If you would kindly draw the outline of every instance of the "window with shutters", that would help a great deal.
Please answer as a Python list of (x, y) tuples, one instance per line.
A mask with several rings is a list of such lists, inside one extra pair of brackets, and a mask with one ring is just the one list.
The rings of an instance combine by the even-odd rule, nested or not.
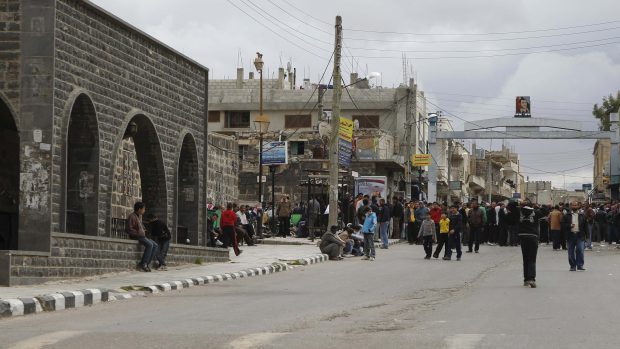
[(304, 128), (311, 128), (312, 126), (312, 120), (311, 115), (285, 115), (285, 128), (287, 129)]
[(226, 128), (250, 128), (250, 111), (226, 111)]
[(208, 114), (208, 122), (219, 123), (220, 121), (220, 111), (209, 111)]
[(353, 115), (352, 120), (354, 121), (358, 121), (359, 125), (359, 128), (366, 129), (378, 129), (379, 127), (379, 119), (380, 121), (379, 115)]

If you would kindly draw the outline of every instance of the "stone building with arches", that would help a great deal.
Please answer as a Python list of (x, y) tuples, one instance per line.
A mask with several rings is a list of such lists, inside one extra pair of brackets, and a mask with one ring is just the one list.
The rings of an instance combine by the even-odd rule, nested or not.
[[(124, 232), (124, 220), (137, 200), (145, 201), (148, 211), (166, 221), (173, 232), (173, 239), (184, 242), (172, 246), (170, 258), (173, 263), (193, 262), (198, 258), (212, 261), (228, 259), (227, 251), (205, 247), (208, 162), (207, 149), (207, 116), (208, 69), (86, 0), (11, 0), (1, 3), (0, 33), (0, 285), (23, 284), (105, 273), (134, 267), (140, 249), (135, 241), (128, 240)], [(236, 156), (222, 154), (223, 159), (216, 159), (219, 165), (233, 163)]]

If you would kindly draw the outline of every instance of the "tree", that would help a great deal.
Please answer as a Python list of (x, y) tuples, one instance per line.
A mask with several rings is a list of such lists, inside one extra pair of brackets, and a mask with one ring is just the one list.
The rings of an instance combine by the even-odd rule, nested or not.
[(603, 131), (609, 131), (611, 126), (610, 119), (610, 113), (618, 113), (620, 106), (620, 89), (615, 97), (611, 94), (608, 96), (603, 98), (603, 102), (601, 106), (594, 104), (592, 114), (600, 121), (599, 129)]

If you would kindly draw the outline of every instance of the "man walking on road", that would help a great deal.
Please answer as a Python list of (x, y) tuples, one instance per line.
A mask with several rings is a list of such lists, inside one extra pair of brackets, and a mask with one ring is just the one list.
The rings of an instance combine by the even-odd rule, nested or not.
[(380, 203), (378, 211), (378, 217), (380, 226), (380, 230), (381, 248), (383, 249), (387, 249), (389, 244), (388, 235), (389, 225), (391, 217), (391, 211), (389, 206), (384, 199), (380, 199)]
[(581, 271), (585, 271), (584, 264), (584, 252), (586, 232), (587, 231), (586, 222), (584, 214), (579, 212), (580, 207), (578, 201), (573, 201), (570, 206), (571, 211), (564, 216), (564, 224), (568, 232), (569, 232), (567, 241), (568, 253), (568, 258), (570, 266), (570, 271), (580, 270)]
[(536, 288), (536, 262), (538, 246), (539, 236), (536, 224), (537, 224), (537, 218), (530, 202), (526, 201), (519, 211), (520, 221), (519, 219), (518, 231), (519, 239), (521, 247), (523, 262), (524, 286)]
[(461, 244), (461, 235), (463, 227), (462, 215), (459, 213), (457, 204), (450, 207), (449, 225), (450, 225), (448, 245), (447, 244), (446, 254), (444, 258), (446, 260), (450, 260), (452, 255), (452, 248), (455, 248), (457, 253), (456, 258), (457, 262), (461, 260), (462, 253)]
[(559, 205), (556, 205), (553, 211), (549, 214), (549, 218), (550, 234), (551, 234), (553, 250), (561, 250), (562, 219), (563, 215), (560, 209)]

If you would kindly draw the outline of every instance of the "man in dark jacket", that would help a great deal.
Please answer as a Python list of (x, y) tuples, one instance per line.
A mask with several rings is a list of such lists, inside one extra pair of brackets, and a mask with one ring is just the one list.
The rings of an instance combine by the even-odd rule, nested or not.
[(341, 260), (342, 258), (340, 256), (342, 248), (345, 246), (345, 242), (343, 241), (336, 235), (338, 231), (338, 227), (334, 225), (330, 227), (330, 231), (326, 232), (322, 237), (319, 246), (321, 253), (327, 254), (330, 260)]
[(537, 227), (537, 218), (530, 202), (526, 201), (523, 207), (516, 207), (514, 208), (519, 214), (520, 219), (518, 225), (518, 233), (521, 246), (523, 263), (524, 286), (534, 288), (536, 288), (536, 261), (539, 237)]
[(450, 208), (450, 213), (449, 217), (450, 223), (450, 227), (448, 243), (444, 260), (450, 260), (452, 253), (452, 248), (455, 248), (457, 253), (456, 258), (457, 262), (461, 260), (462, 253), (461, 246), (461, 235), (463, 227), (462, 217), (459, 211), (457, 205), (452, 205)]
[(481, 236), (481, 230), (484, 224), (484, 214), (480, 208), (479, 208), (477, 200), (472, 200), (472, 207), (469, 212), (468, 217), (470, 231), (468, 245), (468, 253), (471, 253), (475, 243), (475, 253), (479, 253), (479, 248)]
[(154, 214), (150, 213), (147, 217), (148, 224), (151, 236), (157, 243), (159, 247), (157, 254), (158, 263), (155, 265), (155, 269), (158, 269), (163, 271), (168, 270), (167, 267), (166, 258), (170, 243), (171, 238), (171, 234), (165, 222), (161, 220)]
[(563, 225), (568, 233), (567, 243), (568, 251), (568, 258), (570, 266), (570, 271), (580, 270), (581, 271), (585, 271), (584, 264), (584, 258), (585, 240), (587, 228), (584, 214), (579, 212), (580, 206), (578, 202), (574, 201), (570, 203), (570, 212), (564, 215), (563, 221)]
[(378, 219), (380, 230), (380, 238), (382, 243), (381, 248), (383, 249), (387, 249), (389, 244), (388, 237), (389, 224), (391, 217), (391, 210), (390, 205), (386, 203), (385, 199), (380, 199), (380, 204), (378, 210)]
[(392, 239), (402, 239), (401, 231), (404, 215), (404, 208), (399, 198), (395, 197), (393, 198), (392, 215), (393, 226), (392, 231)]

